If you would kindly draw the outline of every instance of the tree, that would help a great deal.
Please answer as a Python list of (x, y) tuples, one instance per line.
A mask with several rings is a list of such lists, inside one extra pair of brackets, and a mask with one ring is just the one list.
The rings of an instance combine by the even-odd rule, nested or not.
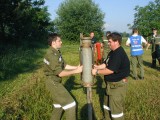
[(45, 40), (43, 39), (48, 33), (48, 29), (50, 29), (50, 21), (49, 14), (47, 11), (47, 7), (45, 7), (43, 6), (45, 1), (43, 0), (2, 0), (0, 6), (0, 13), (1, 17), (0, 22), (0, 36), (1, 42), (0, 40), (1, 45), (5, 46), (9, 44), (14, 45), (15, 45), (18, 47), (23, 45), (29, 47), (35, 46), (37, 43), (42, 42)]
[(91, 0), (66, 0), (60, 5), (57, 11), (57, 13), (58, 17), (55, 20), (55, 25), (57, 28), (59, 33), (63, 35), (62, 37), (65, 39), (70, 40), (79, 40), (79, 36), (81, 32), (82, 33), (89, 34), (91, 31), (95, 32), (96, 35), (101, 34), (102, 36), (103, 27), (104, 21), (103, 23), (104, 15), (95, 3)]
[(143, 7), (136, 6), (135, 9), (136, 12), (135, 15), (134, 25), (131, 27), (137, 27), (141, 33), (142, 35), (147, 36), (150, 34), (152, 28), (154, 27), (160, 30), (160, 16), (159, 18), (160, 14), (160, 0), (156, 0), (153, 2), (149, 2), (149, 4), (147, 6)]

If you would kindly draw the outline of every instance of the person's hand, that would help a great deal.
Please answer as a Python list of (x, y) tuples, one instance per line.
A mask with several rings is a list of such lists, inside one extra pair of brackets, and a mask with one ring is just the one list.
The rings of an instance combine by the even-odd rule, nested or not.
[(95, 64), (94, 67), (94, 69), (97, 69), (98, 67), (99, 66)]
[(76, 73), (81, 73), (83, 68), (83, 66), (79, 66), (81, 65), (77, 66), (77, 69), (75, 69), (76, 71)]
[(92, 75), (96, 75), (96, 73), (97, 69), (92, 69)]

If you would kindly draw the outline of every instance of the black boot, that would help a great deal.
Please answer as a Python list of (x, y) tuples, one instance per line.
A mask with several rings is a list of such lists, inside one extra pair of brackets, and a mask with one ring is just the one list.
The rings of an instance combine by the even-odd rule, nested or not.
[(151, 66), (152, 68), (156, 68), (156, 59), (154, 60), (152, 60), (152, 65)]
[(160, 59), (158, 59), (159, 65), (160, 67)]

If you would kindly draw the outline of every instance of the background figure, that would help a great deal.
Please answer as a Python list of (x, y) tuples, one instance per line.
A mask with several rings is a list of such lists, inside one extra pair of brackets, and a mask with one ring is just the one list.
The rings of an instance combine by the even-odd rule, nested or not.
[(101, 42), (97, 41), (94, 46), (94, 48), (95, 52), (94, 50), (95, 56), (95, 60), (97, 65), (100, 64), (102, 64), (102, 60), (103, 50), (102, 46), (103, 47)]
[(104, 49), (103, 54), (103, 60), (105, 60), (106, 59), (108, 54), (110, 50), (109, 46), (108, 45), (108, 41), (107, 36), (111, 34), (111, 33), (112, 32), (108, 31), (107, 30), (106, 35), (103, 39), (103, 51)]
[(126, 53), (122, 47), (121, 48), (121, 43), (122, 39), (121, 35), (117, 33), (111, 33), (108, 37), (108, 44), (111, 50), (108, 55), (106, 60), (105, 60), (103, 64), (99, 65), (94, 65), (94, 69), (92, 69), (92, 74), (95, 75), (99, 74), (104, 75), (104, 80), (106, 84), (106, 90), (104, 98), (104, 104), (103, 106), (105, 114), (105, 120), (124, 120), (124, 112), (123, 114), (124, 108), (124, 102), (126, 94), (127, 86), (127, 81), (126, 76), (127, 78), (130, 72), (130, 65), (128, 57)]
[[(50, 93), (53, 100), (53, 103), (54, 109), (52, 113), (51, 120), (60, 120), (63, 112), (64, 110), (66, 114), (66, 120), (76, 120), (76, 103), (75, 101), (66, 89), (61, 83), (62, 79), (61, 77), (66, 76), (73, 75), (71, 74), (81, 73), (82, 71), (82, 66), (75, 66), (67, 65), (64, 60), (61, 54), (60, 50), (62, 43), (61, 39), (59, 35), (55, 33), (53, 33), (49, 35), (48, 42), (50, 46), (44, 58), (44, 72), (46, 76), (46, 88)], [(70, 71), (67, 71), (68, 70)]]
[(138, 30), (139, 29), (135, 28), (133, 30), (133, 35), (129, 37), (127, 41), (126, 40), (126, 45), (131, 47), (130, 51), (131, 57), (131, 62), (133, 74), (134, 79), (137, 80), (138, 80), (137, 71), (137, 64), (139, 65), (140, 69), (140, 79), (144, 79), (144, 74), (143, 61), (142, 56), (144, 52), (143, 50), (142, 43), (146, 43), (144, 44), (147, 45), (147, 42), (142, 36), (138, 35)]
[(151, 43), (152, 45), (152, 66), (150, 67), (155, 68), (156, 66), (156, 58), (159, 62), (159, 66), (160, 64), (160, 35), (157, 34), (157, 32), (158, 32), (156, 28), (153, 28), (152, 31), (153, 34), (152, 35), (150, 38), (150, 41), (147, 47), (148, 50), (149, 47)]
[(92, 45), (94, 46), (94, 45), (97, 41), (97, 40), (94, 35), (94, 32), (91, 32), (90, 35)]

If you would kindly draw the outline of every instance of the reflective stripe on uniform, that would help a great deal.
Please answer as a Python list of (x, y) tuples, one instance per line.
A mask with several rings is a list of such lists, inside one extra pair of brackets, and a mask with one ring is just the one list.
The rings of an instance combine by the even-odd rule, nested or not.
[(108, 106), (104, 105), (103, 104), (103, 108), (109, 111), (110, 111), (110, 108)]
[(68, 109), (76, 105), (76, 102), (73, 102), (69, 104), (62, 107), (64, 110)]
[(112, 114), (110, 115), (114, 118), (118, 118), (123, 116), (124, 115), (123, 112), (119, 114)]
[(47, 61), (44, 57), (44, 61), (43, 59), (44, 63), (46, 63), (48, 66), (50, 64), (49, 61)]
[(54, 104), (52, 105), (56, 108), (61, 108), (61, 105), (59, 104)]
[(138, 51), (143, 50), (141, 48), (139, 49), (135, 49), (131, 51)]

